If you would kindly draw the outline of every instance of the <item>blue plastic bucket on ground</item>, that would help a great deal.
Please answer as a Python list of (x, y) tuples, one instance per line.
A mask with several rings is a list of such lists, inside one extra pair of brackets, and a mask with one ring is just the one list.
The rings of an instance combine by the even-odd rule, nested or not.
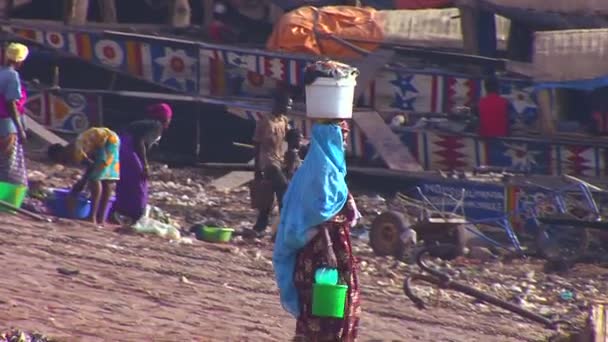
[[(71, 190), (69, 189), (52, 189), (52, 193), (47, 200), (46, 204), (52, 214), (58, 217), (73, 219), (85, 219), (89, 217), (92, 208), (92, 204), (89, 198), (81, 194), (78, 197), (74, 213), (69, 213), (67, 206), (67, 199)], [(112, 196), (109, 201), (105, 214), (105, 219), (108, 220), (116, 197)]]
[(69, 189), (53, 189), (52, 193), (47, 200), (47, 205), (53, 215), (64, 218), (75, 219), (86, 219), (90, 215), (91, 207), (91, 201), (83, 195), (79, 195), (76, 204), (74, 212), (70, 213), (67, 206), (67, 201), (70, 191)]

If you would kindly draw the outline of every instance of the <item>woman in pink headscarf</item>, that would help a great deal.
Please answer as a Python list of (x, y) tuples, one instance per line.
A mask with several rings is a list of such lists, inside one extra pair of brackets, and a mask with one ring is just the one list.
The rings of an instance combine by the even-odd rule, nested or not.
[(161, 103), (148, 107), (147, 112), (148, 119), (132, 122), (124, 129), (120, 136), (121, 143), (120, 150), (120, 179), (117, 184), (116, 191), (116, 200), (113, 207), (113, 212), (128, 219), (133, 223), (139, 220), (144, 213), (148, 202), (148, 179), (149, 169), (147, 155), (148, 150), (161, 139), (163, 131), (169, 127), (172, 117), (172, 109), (167, 103)]

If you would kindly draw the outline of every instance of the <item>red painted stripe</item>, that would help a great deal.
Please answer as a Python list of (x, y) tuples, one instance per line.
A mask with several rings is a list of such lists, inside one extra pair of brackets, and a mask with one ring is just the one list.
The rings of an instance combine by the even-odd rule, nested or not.
[(17, 31), (18, 34), (25, 38), (29, 39), (36, 40), (36, 31), (34, 30), (28, 29), (25, 29)]
[(374, 108), (375, 108), (376, 92), (376, 84), (375, 80), (372, 80), (370, 83), (370, 93), (369, 91), (370, 96), (370, 100), (369, 102), (371, 107)]
[(209, 61), (209, 68), (207, 71), (209, 75), (210, 83), (210, 88), (209, 90), (211, 95), (217, 95), (218, 93), (218, 86), (217, 73), (219, 73), (215, 70), (219, 67), (217, 65), (219, 61), (217, 58), (210, 58)]
[(432, 82), (431, 101), (431, 111), (433, 112), (437, 112), (437, 100), (438, 88), (437, 90), (438, 83), (437, 76), (433, 74), (432, 78)]
[(76, 45), (76, 52), (79, 57), (82, 57), (83, 45), (83, 40), (80, 34), (74, 34), (74, 38)]
[(490, 153), (488, 143), (484, 141), (483, 143), (483, 147), (485, 156), (484, 164), (489, 164), (490, 157)]
[(77, 46), (77, 52), (78, 56), (88, 61), (92, 60), (93, 56), (93, 48), (91, 45), (90, 36), (87, 35), (89, 34), (75, 34), (75, 39)]
[(134, 52), (133, 50), (134, 56), (134, 68), (136, 68), (138, 76), (143, 76), (143, 68), (142, 51), (142, 47), (141, 43), (138, 42), (134, 44)]
[(302, 71), (303, 67), (304, 67), (302, 62), (298, 60), (296, 60), (295, 63), (295, 75), (292, 75), (292, 79), (293, 79), (292, 85), (300, 85), (300, 74)]
[(52, 117), (54, 113), (53, 106), (51, 105), (50, 98), (51, 95), (47, 92), (45, 90), (41, 96), (43, 104), (43, 112), (46, 126), (51, 126)]

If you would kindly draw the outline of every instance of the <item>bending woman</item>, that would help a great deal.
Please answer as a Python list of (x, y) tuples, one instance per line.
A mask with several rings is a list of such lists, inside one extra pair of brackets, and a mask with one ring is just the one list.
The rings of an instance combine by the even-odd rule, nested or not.
[[(273, 262), (283, 307), (297, 319), (295, 341), (355, 341), (360, 312), (359, 297), (359, 285), (355, 259), (352, 253), (350, 237), (350, 229), (358, 217), (358, 211), (345, 183), (346, 167), (344, 147), (345, 137), (348, 132), (348, 127), (345, 122), (327, 122), (314, 124), (312, 131), (311, 143), (303, 164), (296, 172), (284, 197), (284, 203), (274, 249)], [(316, 268), (336, 265), (342, 282), (348, 285), (348, 291), (344, 319), (314, 317), (312, 314), (312, 290)], [(332, 260), (327, 248), (332, 248), (336, 259)]]
[(0, 86), (2, 98), (0, 100), (0, 181), (23, 185), (27, 185), (27, 171), (25, 165), (25, 159), (23, 145), (26, 139), (24, 119), (24, 106), (27, 96), (25, 89), (22, 85), (17, 71), (27, 57), (29, 52), (27, 46), (17, 43), (12, 43), (7, 47), (5, 55), (6, 66), (0, 70)]
[(147, 155), (149, 149), (160, 140), (163, 132), (169, 127), (172, 117), (172, 109), (168, 104), (162, 103), (148, 107), (148, 117), (151, 119), (135, 121), (129, 124), (121, 134), (120, 159), (121, 163), (120, 176), (116, 189), (116, 200), (112, 211), (120, 216), (124, 216), (132, 223), (137, 222), (144, 213), (148, 202), (148, 179), (149, 169)]
[(109, 201), (113, 193), (114, 184), (120, 178), (120, 165), (119, 158), (120, 140), (118, 134), (107, 128), (95, 127), (82, 132), (72, 144), (65, 146), (58, 144), (51, 145), (48, 150), (49, 158), (55, 162), (63, 164), (81, 164), (86, 166), (85, 173), (77, 183), (72, 187), (70, 198), (73, 202), (88, 183), (91, 192), (92, 209), (89, 219), (93, 224), (105, 224), (106, 219), (105, 214), (108, 208)]

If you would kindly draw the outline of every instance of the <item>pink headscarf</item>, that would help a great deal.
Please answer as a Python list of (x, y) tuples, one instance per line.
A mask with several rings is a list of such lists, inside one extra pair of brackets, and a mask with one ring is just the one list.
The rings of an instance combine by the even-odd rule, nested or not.
[(157, 120), (161, 122), (167, 126), (170, 121), (171, 121), (173, 114), (171, 107), (165, 103), (160, 103), (158, 104), (152, 105), (147, 108), (147, 115), (152, 119)]

